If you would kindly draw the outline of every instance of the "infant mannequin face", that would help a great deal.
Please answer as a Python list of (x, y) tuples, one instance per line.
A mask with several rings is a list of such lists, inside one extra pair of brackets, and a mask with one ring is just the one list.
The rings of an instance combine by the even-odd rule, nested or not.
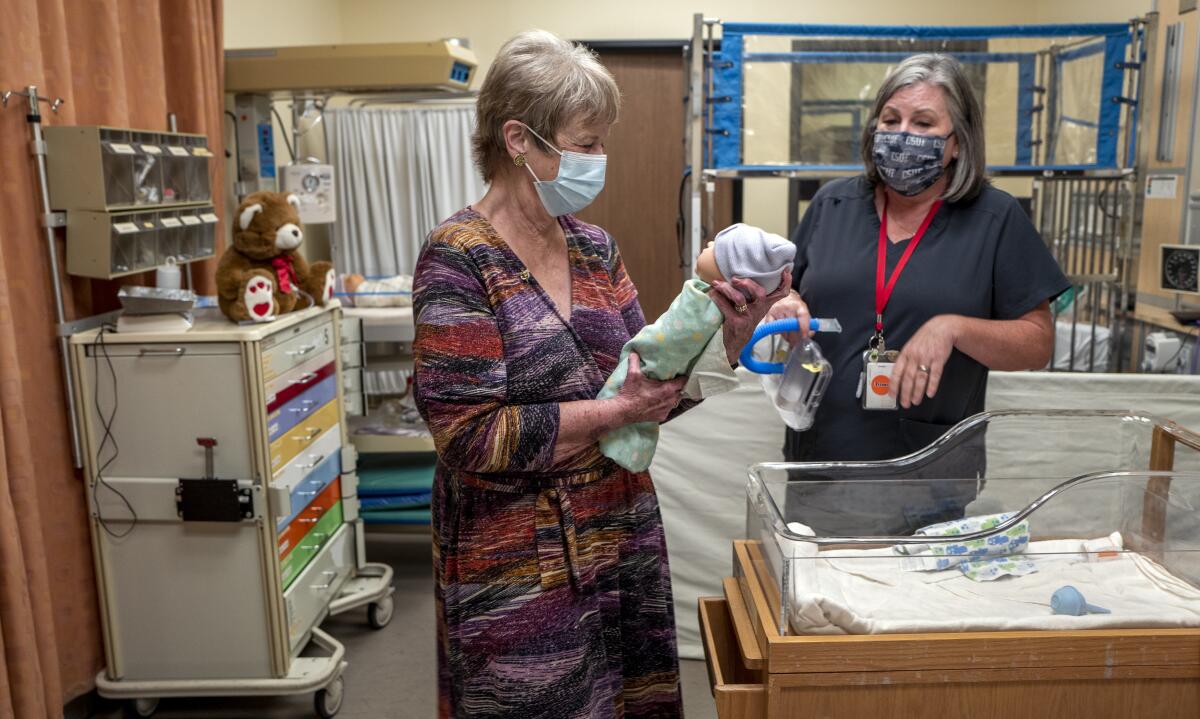
[(726, 281), (721, 273), (717, 263), (714, 241), (709, 241), (698, 256), (695, 264), (697, 276), (706, 283), (711, 284), (716, 281)]

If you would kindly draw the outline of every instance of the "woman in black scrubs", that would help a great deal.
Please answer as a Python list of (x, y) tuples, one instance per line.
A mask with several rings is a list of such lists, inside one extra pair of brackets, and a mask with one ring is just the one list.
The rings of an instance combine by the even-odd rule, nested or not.
[[(864, 175), (828, 182), (815, 195), (793, 238), (797, 248), (792, 294), (772, 307), (767, 319), (829, 317), (840, 320), (844, 332), (816, 337), (835, 372), (810, 431), (787, 431), (785, 459), (804, 462), (878, 460), (904, 456), (927, 446), (964, 418), (983, 410), (988, 371), (1044, 368), (1050, 357), (1055, 336), (1047, 303), (1070, 286), (1017, 200), (986, 183), (983, 114), (959, 62), (950, 56), (926, 54), (907, 58), (890, 73), (881, 86), (863, 136)], [(818, 533), (903, 534), (935, 521), (961, 516), (974, 491), (964, 492), (961, 484), (896, 485), (892, 491), (846, 486), (795, 487), (787, 501), (808, 504)], [(859, 396), (865, 351), (878, 335), (889, 350), (899, 350), (888, 392), (899, 404), (895, 410), (865, 410)], [(984, 455), (981, 438), (958, 452), (952, 466), (926, 467), (917, 477), (982, 478)]]

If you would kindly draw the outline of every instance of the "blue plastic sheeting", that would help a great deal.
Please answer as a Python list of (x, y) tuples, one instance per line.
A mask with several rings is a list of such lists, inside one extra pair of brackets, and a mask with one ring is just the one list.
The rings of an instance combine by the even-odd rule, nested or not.
[[(798, 52), (779, 52), (747, 53), (744, 57), (744, 62), (780, 62), (814, 64), (847, 63), (887, 63), (900, 62), (916, 53), (910, 52), (796, 51)], [(964, 63), (980, 63), (1017, 62), (1034, 57), (1034, 53), (1013, 53), (953, 52), (953, 56)]]
[(1017, 165), (1028, 165), (1032, 163), (1033, 147), (1032, 129), (1033, 125), (1035, 72), (1036, 63), (1034, 55), (1027, 55), (1018, 62), (1018, 96), (1016, 146), (1014, 159)]
[(1120, 117), (1123, 106), (1116, 100), (1122, 96), (1125, 74), (1119, 67), (1125, 60), (1126, 50), (1130, 40), (1129, 34), (1108, 36), (1105, 41), (1104, 64), (1104, 73), (1101, 85), (1101, 101), (1097, 136), (1096, 165), (1100, 167), (1115, 167), (1117, 163), (1117, 146), (1120, 136)]
[[(1125, 50), (1130, 41), (1130, 25), (1116, 23), (1060, 25), (927, 27), (907, 26), (864, 26), (752, 23), (724, 23), (721, 51), (713, 55), (713, 96), (728, 97), (730, 102), (713, 103), (712, 126), (706, 129), (714, 169), (753, 168), (741, 165), (744, 85), (743, 71), (745, 62), (803, 62), (807, 63), (882, 62), (899, 61), (912, 53), (868, 52), (864, 53), (834, 52), (756, 53), (744, 55), (744, 35), (766, 35), (916, 39), (975, 39), (1104, 36), (1103, 40), (1066, 51), (1056, 58), (1053, 68), (1055, 77), (1061, 79), (1062, 62), (1091, 56), (1104, 47), (1104, 74), (1101, 85), (1101, 104), (1097, 137), (1097, 162), (1086, 169), (1116, 168), (1121, 106), (1115, 99), (1120, 97), (1126, 72), (1117, 65), (1124, 60)], [(1017, 62), (1019, 75), (1016, 162), (1015, 170), (1032, 168), (1032, 145), (1034, 65), (1028, 53), (964, 53), (955, 53), (964, 62)], [(856, 169), (852, 166), (769, 165), (761, 169), (780, 168), (818, 172)], [(1072, 165), (1054, 165), (1054, 157), (1050, 155), (1046, 169), (1077, 169)]]
[(710, 136), (713, 162), (717, 168), (740, 162), (742, 150), (743, 62), (743, 39), (741, 35), (726, 32), (722, 40), (720, 51), (712, 56), (714, 96), (728, 96), (734, 99), (730, 102), (714, 103), (712, 112), (713, 132)]
[(983, 26), (871, 26), (753, 23), (724, 23), (722, 27), (726, 39), (729, 34), (841, 37), (895, 37), (899, 39), (975, 39), (1086, 36), (1128, 34), (1129, 24), (1108, 23), (1055, 25)]

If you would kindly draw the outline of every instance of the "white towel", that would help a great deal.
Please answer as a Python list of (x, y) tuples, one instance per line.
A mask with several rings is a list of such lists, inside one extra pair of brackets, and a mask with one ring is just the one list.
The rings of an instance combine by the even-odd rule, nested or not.
[[(1153, 560), (1133, 552), (1122, 552), (1116, 558), (1087, 562), (1082, 539), (1032, 542), (1022, 557), (1039, 565), (1036, 573), (989, 582), (974, 582), (956, 569), (920, 573), (903, 571), (891, 549), (821, 551), (816, 557), (794, 559), (788, 614), (794, 632), (801, 634), (860, 634), (982, 631), (1087, 629), (1133, 627), (1200, 627), (1200, 590), (1175, 576)], [(1096, 614), (1077, 617), (1051, 614), (1049, 603), (1054, 590), (1067, 584), (1077, 587), (1089, 602), (1113, 610), (1111, 615)], [(798, 545), (817, 546), (808, 543), (788, 542), (787, 546)]]

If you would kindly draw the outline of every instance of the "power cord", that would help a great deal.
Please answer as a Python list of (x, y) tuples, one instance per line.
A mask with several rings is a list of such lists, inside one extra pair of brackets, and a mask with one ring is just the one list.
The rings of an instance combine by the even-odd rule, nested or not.
[[(105, 479), (104, 473), (115, 461), (119, 455), (119, 447), (112, 430), (118, 406), (117, 376), (104, 339), (105, 333), (115, 331), (115, 325), (107, 324), (101, 327), (93, 343), (93, 363), (95, 380), (93, 390), (93, 402), (104, 432), (95, 456), (97, 491), (101, 486), (119, 497), (128, 510), (132, 520), (128, 528), (122, 532), (117, 532), (108, 527), (108, 521), (104, 518), (97, 492), (93, 492), (97, 519), (102, 529), (111, 537), (119, 539), (129, 535), (137, 525), (138, 517), (136, 512), (127, 497)], [(106, 415), (101, 407), (99, 395), (100, 375), (99, 359), (102, 353), (111, 379), (113, 399), (111, 411)], [(113, 454), (101, 464), (101, 458), (109, 444)]]
[(272, 102), (271, 112), (280, 125), (281, 136), (289, 153), (289, 156), (292, 162), (296, 162), (296, 153), (291, 141), (289, 140), (287, 126)]

